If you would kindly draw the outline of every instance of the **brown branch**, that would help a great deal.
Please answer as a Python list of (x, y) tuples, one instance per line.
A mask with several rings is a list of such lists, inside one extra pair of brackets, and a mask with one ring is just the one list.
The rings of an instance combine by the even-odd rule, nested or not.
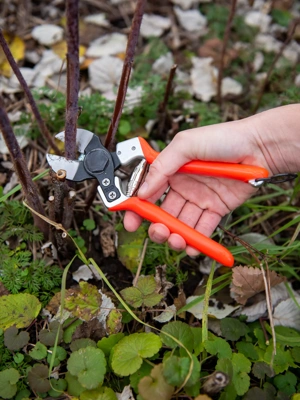
[(138, 40), (142, 18), (143, 17), (146, 0), (138, 0), (136, 6), (131, 28), (127, 44), (125, 56), (122, 73), (118, 90), (117, 97), (113, 114), (111, 122), (108, 131), (105, 142), (105, 147), (112, 150), (122, 111), (125, 100), (133, 62), (135, 50)]
[(65, 155), (67, 159), (76, 159), (76, 136), (78, 113), (79, 74), (79, 41), (78, 18), (78, 0), (67, 0), (66, 4), (67, 26), (67, 89), (66, 110), (65, 133)]
[[(10, 124), (8, 116), (5, 109), (3, 97), (0, 95), (0, 127), (14, 166), (14, 169), (17, 175), (26, 199), (31, 208), (35, 210), (40, 214), (44, 215), (44, 210), (39, 198), (39, 193), (36, 186), (33, 182), (24, 157)], [(48, 228), (47, 223), (34, 214), (33, 215), (35, 225), (39, 228), (47, 239), (48, 234)]]
[(229, 38), (231, 28), (233, 19), (234, 17), (236, 8), (237, 0), (232, 0), (231, 5), (230, 13), (227, 22), (224, 35), (222, 51), (221, 52), (220, 62), (219, 67), (217, 85), (217, 101), (220, 107), (221, 107), (222, 103), (222, 83), (225, 59), (225, 56)]
[(269, 81), (274, 68), (277, 62), (282, 55), (285, 49), (291, 41), (295, 32), (297, 26), (300, 22), (300, 18), (297, 18), (297, 19), (293, 21), (291, 26), (290, 27), (287, 37), (285, 41), (282, 45), (279, 51), (275, 57), (267, 72), (267, 74), (265, 80), (264, 80), (259, 93), (257, 101), (252, 111), (252, 114), (256, 114), (260, 105), (267, 85)]
[(55, 143), (45, 123), (42, 118), (35, 101), (31, 92), (16, 62), (13, 57), (13, 56), (5, 39), (1, 29), (0, 30), (0, 44), (7, 59), (20, 84), (29, 103), (32, 111), (34, 115), (40, 130), (42, 134), (48, 143), (49, 146), (53, 148), (57, 154), (60, 154), (60, 150)]

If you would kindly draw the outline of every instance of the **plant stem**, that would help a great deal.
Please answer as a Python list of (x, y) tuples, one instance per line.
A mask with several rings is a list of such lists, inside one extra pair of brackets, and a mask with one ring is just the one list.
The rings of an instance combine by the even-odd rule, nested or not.
[(136, 6), (134, 15), (128, 40), (126, 50), (122, 73), (119, 86), (114, 110), (111, 122), (108, 131), (105, 142), (105, 147), (110, 150), (112, 150), (122, 111), (125, 100), (133, 62), (135, 50), (138, 40), (142, 18), (143, 17), (146, 0), (138, 0)]
[(233, 19), (234, 17), (236, 8), (237, 0), (232, 0), (231, 5), (230, 13), (227, 22), (224, 35), (223, 43), (220, 60), (218, 75), (217, 86), (217, 101), (219, 105), (220, 108), (222, 104), (222, 80), (223, 76), (224, 64), (225, 56), (231, 28)]
[[(40, 214), (44, 215), (44, 210), (41, 203), (39, 198), (39, 194), (36, 186), (33, 182), (24, 157), (10, 124), (8, 116), (4, 107), (4, 100), (0, 95), (0, 126), (5, 142), (10, 153), (11, 159), (14, 165), (14, 169), (17, 175), (23, 190), (26, 199), (31, 208), (35, 210)], [(33, 214), (34, 221), (35, 225), (39, 228), (46, 238), (48, 237), (48, 228), (46, 223), (35, 214)]]
[(7, 59), (20, 84), (29, 103), (32, 111), (34, 115), (40, 130), (42, 134), (48, 143), (49, 146), (58, 154), (60, 154), (60, 150), (55, 143), (45, 123), (42, 118), (32, 94), (16, 62), (13, 57), (13, 56), (5, 39), (1, 28), (0, 30), (0, 44)]
[(285, 41), (282, 45), (279, 51), (275, 57), (267, 72), (267, 74), (265, 80), (264, 80), (259, 93), (257, 101), (252, 111), (252, 114), (256, 114), (258, 110), (260, 105), (267, 85), (270, 79), (272, 71), (273, 71), (277, 62), (282, 55), (284, 51), (287, 46), (291, 41), (295, 32), (297, 26), (300, 22), (300, 18), (296, 18), (298, 19), (294, 20), (289, 30), (287, 37)]
[(79, 74), (79, 41), (78, 18), (78, 0), (67, 0), (66, 3), (67, 27), (67, 89), (66, 110), (65, 133), (65, 155), (67, 159), (76, 159), (76, 136), (78, 113)]
[(212, 263), (211, 269), (206, 285), (203, 308), (202, 317), (202, 341), (204, 342), (208, 340), (208, 313), (209, 301), (212, 289), (213, 276), (214, 276), (216, 262), (214, 260)]

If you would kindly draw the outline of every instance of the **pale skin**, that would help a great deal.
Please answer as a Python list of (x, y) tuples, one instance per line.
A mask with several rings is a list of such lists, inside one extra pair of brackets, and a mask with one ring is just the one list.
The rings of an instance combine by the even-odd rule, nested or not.
[[(276, 108), (242, 120), (188, 130), (178, 133), (173, 140), (160, 154), (151, 166), (148, 174), (143, 185), (138, 192), (139, 197), (155, 203), (170, 186), (170, 190), (160, 207), (208, 237), (214, 232), (222, 217), (243, 203), (258, 190), (246, 183), (229, 179), (175, 173), (184, 164), (192, 160), (199, 160), (229, 162), (260, 166), (265, 168), (272, 174), (300, 171), (300, 104), (295, 104)], [(193, 256), (200, 252), (188, 246), (179, 234), (171, 233), (167, 227), (161, 223), (151, 224), (149, 231), (149, 237), (155, 242), (160, 243), (167, 242), (172, 249), (179, 251), (186, 250), (187, 254)], [(124, 225), (128, 231), (134, 231), (140, 226), (142, 219), (133, 212), (125, 212)]]

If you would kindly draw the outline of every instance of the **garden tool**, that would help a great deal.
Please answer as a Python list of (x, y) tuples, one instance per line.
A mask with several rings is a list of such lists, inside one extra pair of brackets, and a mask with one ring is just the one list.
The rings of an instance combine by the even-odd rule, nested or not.
[[(135, 196), (147, 170), (147, 166), (152, 163), (159, 154), (149, 145), (145, 139), (138, 137), (118, 143), (115, 152), (108, 151), (102, 144), (98, 136), (91, 132), (83, 129), (77, 129), (77, 148), (80, 155), (77, 160), (69, 160), (61, 156), (47, 154), (47, 161), (55, 172), (63, 169), (66, 173), (66, 179), (77, 182), (93, 178), (98, 179), (98, 192), (105, 206), (111, 211), (123, 211), (132, 210), (143, 218), (154, 223), (162, 223), (167, 226), (170, 232), (180, 234), (188, 245), (196, 249), (227, 267), (233, 266), (234, 259), (230, 251), (218, 243), (200, 233), (168, 213), (156, 205)], [(268, 171), (260, 167), (232, 163), (197, 161), (189, 162), (180, 168), (178, 172), (183, 173), (204, 175), (239, 180), (252, 184), (268, 176)], [(141, 160), (133, 172), (125, 194), (122, 189), (122, 180), (114, 174), (122, 166), (126, 166), (139, 159)], [(64, 141), (64, 131), (56, 135), (57, 139)]]

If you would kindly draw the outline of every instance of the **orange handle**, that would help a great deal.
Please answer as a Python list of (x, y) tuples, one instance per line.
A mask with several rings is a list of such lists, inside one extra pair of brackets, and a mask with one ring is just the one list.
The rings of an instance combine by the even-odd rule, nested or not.
[(234, 259), (231, 253), (225, 248), (218, 243), (198, 232), (192, 228), (166, 212), (159, 207), (145, 200), (140, 199), (136, 197), (132, 197), (113, 207), (109, 208), (110, 211), (123, 211), (128, 210), (133, 211), (148, 221), (156, 223), (162, 223), (167, 226), (171, 233), (176, 233), (183, 237), (188, 245), (196, 249), (219, 262), (223, 265), (229, 267), (233, 267)]
[[(215, 162), (205, 161), (191, 161), (180, 168), (178, 172), (185, 173), (219, 177), (232, 179), (239, 180), (246, 182), (253, 179), (262, 178), (268, 177), (269, 173), (267, 170), (261, 167), (232, 163)], [(142, 148), (146, 161), (151, 165), (159, 153), (152, 149), (150, 145), (143, 138), (139, 137), (140, 144)]]

